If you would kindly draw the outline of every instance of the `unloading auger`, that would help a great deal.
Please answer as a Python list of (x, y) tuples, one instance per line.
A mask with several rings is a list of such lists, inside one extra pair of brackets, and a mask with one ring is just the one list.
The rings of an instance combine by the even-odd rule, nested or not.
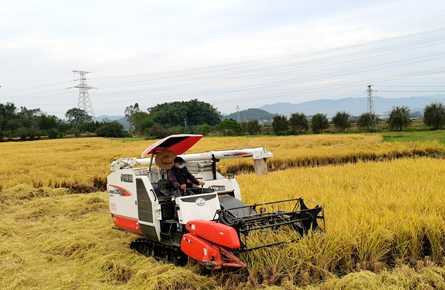
[[(236, 256), (240, 253), (296, 241), (311, 231), (324, 230), (324, 212), (322, 207), (308, 200), (301, 198), (251, 205), (247, 205), (242, 201), (240, 188), (233, 176), (226, 178), (217, 171), (217, 162), (222, 159), (241, 158), (253, 158), (257, 176), (267, 174), (267, 159), (274, 156), (263, 147), (189, 154), (183, 154), (203, 137), (200, 135), (182, 134), (169, 136), (153, 144), (142, 153), (141, 158), (120, 158), (111, 161), (111, 173), (107, 179), (107, 188), (109, 196), (110, 208), (116, 229), (138, 235), (140, 238), (131, 243), (130, 247), (147, 256), (152, 256), (159, 260), (169, 261), (177, 265), (186, 265), (189, 256), (217, 269), (223, 267), (243, 267), (247, 266)], [(196, 194), (191, 196), (171, 197), (169, 191), (172, 185), (167, 178), (167, 172), (173, 165), (173, 160), (177, 155), (187, 161), (187, 168), (197, 179), (205, 182), (205, 188), (191, 186), (187, 188)]]

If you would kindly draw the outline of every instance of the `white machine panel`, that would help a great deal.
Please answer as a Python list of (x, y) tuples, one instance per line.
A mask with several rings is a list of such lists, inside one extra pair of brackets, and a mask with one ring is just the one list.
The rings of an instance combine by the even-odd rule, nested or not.
[(113, 173), (108, 176), (108, 180), (107, 189), (109, 197), (109, 201), (110, 209), (111, 213), (124, 217), (137, 219), (137, 206), (135, 202), (136, 200), (136, 190), (135, 177), (133, 171), (129, 169), (125, 170), (121, 170)]
[(212, 220), (215, 216), (216, 211), (220, 209), (220, 205), (218, 197), (216, 193), (210, 193), (206, 194), (201, 194), (189, 196), (180, 197), (176, 198), (176, 204), (179, 208), (177, 212), (180, 224), (186, 224), (188, 221), (200, 219), (207, 220)]

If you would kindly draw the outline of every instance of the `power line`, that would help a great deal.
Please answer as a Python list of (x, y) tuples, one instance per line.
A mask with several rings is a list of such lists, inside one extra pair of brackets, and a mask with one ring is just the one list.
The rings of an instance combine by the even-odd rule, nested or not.
[[(418, 62), (423, 62), (425, 58), (432, 56), (428, 56), (424, 57), (415, 58), (415, 60), (408, 60), (398, 61), (386, 63), (381, 65), (377, 65), (370, 67), (365, 67), (357, 69), (352, 69), (340, 71), (329, 73), (319, 74), (314, 76), (310, 76), (278, 81), (266, 83), (260, 85), (256, 84), (254, 85), (234, 87), (227, 89), (223, 89), (211, 91), (204, 91), (196, 93), (182, 94), (180, 96), (186, 97), (204, 95), (224, 94), (226, 93), (237, 92), (262, 88), (272, 87), (277, 85), (281, 85), (293, 83), (300, 81), (306, 80), (306, 81), (315, 79), (323, 77), (336, 77), (350, 74), (354, 73), (355, 74), (362, 72), (367, 72), (375, 70), (379, 70), (385, 68), (391, 68), (404, 65), (412, 64)], [(155, 92), (156, 88), (152, 90), (143, 90), (146, 92)], [(442, 57), (445, 57), (445, 53), (440, 53), (436, 55), (442, 55)]]
[(393, 91), (379, 90), (379, 92), (445, 92), (445, 90), (431, 91), (422, 91), (418, 90), (414, 91)]
[[(203, 58), (203, 53), (197, 53), (199, 54), (183, 55), (174, 57), (170, 57), (161, 61), (170, 60), (175, 61), (169, 63), (163, 62), (159, 63), (159, 65), (175, 64), (176, 66), (178, 63), (178, 58), (185, 62), (195, 61), (194, 59), (186, 60), (185, 58), (197, 56), (201, 59)], [(242, 47), (250, 47), (254, 44), (241, 46), (233, 47), (226, 49), (213, 50), (209, 52), (203, 52), (206, 54), (218, 53), (218, 57), (222, 55), (218, 52), (224, 51), (231, 50)], [(291, 38), (298, 39), (298, 45), (303, 45), (306, 43), (301, 43), (301, 38), (302, 34), (297, 34), (290, 36), (276, 39), (272, 42), (274, 43), (280, 40)], [(433, 17), (442, 17), (442, 15), (438, 15), (434, 16), (429, 16), (426, 18), (415, 19), (411, 19), (407, 22), (411, 24), (416, 21), (429, 20)], [(353, 24), (350, 25), (353, 27), (364, 24), (373, 22), (373, 27), (380, 27), (375, 25), (375, 21), (374, 20)], [(338, 37), (333, 33), (339, 29), (330, 29), (332, 36), (327, 38), (334, 38)], [(120, 70), (124, 66), (119, 66), (106, 68), (106, 72), (114, 68)], [(398, 14), (394, 17), (414, 13), (418, 14), (418, 11), (413, 12)], [(256, 50), (263, 50), (264, 48), (263, 46), (262, 48), (250, 49), (248, 51), (250, 53)], [(148, 64), (135, 64), (126, 66), (145, 66)], [(408, 23), (406, 22), (398, 22), (400, 23), (395, 23), (389, 26), (398, 25)], [(240, 52), (239, 51), (231, 53), (223, 54), (228, 55), (239, 54)], [(392, 16), (384, 18), (380, 18), (380, 20), (388, 18), (395, 18)], [(153, 66), (153, 61), (150, 61), (148, 65)], [(435, 9), (432, 7), (423, 10)], [(387, 29), (389, 25), (385, 24), (385, 28)], [(312, 42), (311, 38), (306, 42)], [(441, 5), (436, 7), (441, 7), (445, 5)], [(277, 46), (268, 46), (272, 48)], [(240, 51), (243, 53), (247, 51)], [(409, 31), (412, 31), (411, 27)], [(316, 37), (313, 38), (316, 39)]]
[[(252, 70), (256, 73), (248, 75), (233, 77), (234, 72), (219, 74), (224, 77), (225, 75), (229, 76), (228, 78), (202, 82), (198, 83), (189, 83), (182, 85), (170, 86), (163, 88), (157, 88), (156, 91), (163, 90), (170, 90), (176, 88), (181, 88), (192, 87), (198, 85), (214, 84), (218, 83), (239, 81), (249, 79), (276, 75), (301, 71), (309, 69), (320, 68), (329, 65), (343, 64), (354, 61), (367, 59), (375, 57), (375, 55), (371, 55), (363, 58), (363, 53), (371, 54), (375, 49), (367, 51), (349, 54), (342, 57), (338, 57), (332, 58), (332, 57), (316, 60), (307, 61), (296, 63), (291, 63), (283, 65), (277, 65), (278, 69), (271, 70), (271, 68), (267, 68), (267, 72), (262, 72), (258, 73), (258, 68)], [(180, 78), (180, 81), (184, 81), (187, 78), (193, 78), (205, 73), (208, 77), (210, 73), (204, 71), (199, 73), (157, 78), (148, 80), (146, 79), (128, 82), (114, 84), (106, 87), (115, 87), (128, 86), (128, 84), (132, 84), (134, 86), (144, 86), (152, 82), (156, 82), (156, 84), (163, 83), (163, 82), (170, 83), (169, 78)], [(402, 51), (399, 49), (391, 52), (381, 53), (380, 56)], [(407, 48), (406, 43), (401, 45), (396, 45), (397, 47), (403, 45), (403, 51), (409, 50), (413, 48)], [(423, 40), (421, 44), (426, 43)], [(442, 36), (441, 40), (445, 40)], [(357, 55), (355, 59), (353, 57)]]
[(392, 85), (377, 85), (375, 86), (384, 87), (439, 87), (437, 88), (445, 87), (445, 86), (408, 86)]
[[(324, 53), (328, 53), (350, 49), (369, 45), (373, 45), (408, 38), (439, 32), (445, 31), (445, 27), (438, 28), (415, 33), (411, 33), (403, 35), (365, 42), (355, 43), (355, 44), (338, 47), (323, 49), (305, 54), (302, 56), (307, 57), (312, 55), (316, 55)], [(226, 69), (231, 67), (236, 66), (251, 64), (257, 65), (265, 62), (267, 63), (279, 61), (286, 61), (290, 58), (294, 58), (299, 55), (295, 53), (291, 53), (286, 56), (277, 56), (257, 59), (248, 61), (222, 65), (216, 66), (209, 66), (191, 69), (180, 70), (168, 72), (166, 73), (189, 73), (194, 70), (221, 69)], [(158, 72), (156, 73), (143, 74), (131, 75), (122, 75), (110, 77), (106, 77), (107, 79), (116, 78), (156, 75), (163, 74)]]

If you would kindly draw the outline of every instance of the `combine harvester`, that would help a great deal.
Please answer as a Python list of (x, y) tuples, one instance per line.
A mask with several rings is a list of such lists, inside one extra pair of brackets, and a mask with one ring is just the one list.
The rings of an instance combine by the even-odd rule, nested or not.
[[(266, 151), (264, 147), (190, 154), (183, 154), (203, 137), (201, 135), (190, 135), (184, 134), (169, 136), (155, 143), (143, 152), (140, 159), (134, 158), (120, 158), (111, 162), (111, 174), (107, 177), (110, 208), (116, 229), (138, 235), (143, 237), (132, 242), (130, 247), (147, 256), (185, 266), (189, 256), (217, 269), (223, 267), (243, 267), (247, 266), (236, 255), (244, 252), (296, 241), (311, 230), (324, 230), (324, 212), (322, 207), (302, 198), (252, 205), (248, 206), (242, 201), (240, 188), (233, 176), (225, 177), (217, 172), (217, 162), (224, 159), (253, 157), (256, 175), (267, 175), (267, 159), (273, 157), (272, 153)], [(183, 158), (189, 171), (199, 180), (205, 182), (204, 188), (190, 185), (189, 189), (196, 194), (191, 196), (171, 197), (168, 191), (173, 188), (167, 177), (167, 172), (174, 165), (173, 160), (177, 155)], [(307, 201), (315, 205), (311, 208), (306, 207)]]

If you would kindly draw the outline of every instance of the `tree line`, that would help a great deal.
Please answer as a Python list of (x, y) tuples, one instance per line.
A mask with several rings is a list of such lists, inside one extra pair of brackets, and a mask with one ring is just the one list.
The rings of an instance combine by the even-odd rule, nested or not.
[[(316, 114), (309, 118), (302, 113), (292, 113), (289, 119), (282, 115), (274, 116), (272, 123), (274, 133), (278, 135), (289, 134), (296, 135), (305, 133), (311, 127), (314, 134), (320, 133), (329, 128), (330, 124), (333, 124), (337, 132), (343, 132), (352, 126), (352, 116), (343, 111), (336, 113), (331, 122), (329, 122), (326, 114)], [(445, 106), (441, 103), (436, 102), (425, 106), (424, 111), (424, 116), (423, 121), (426, 126), (433, 130), (442, 129), (445, 125)], [(409, 107), (405, 106), (394, 106), (389, 114), (389, 118), (383, 122), (388, 123), (390, 131), (401, 131), (411, 125), (411, 113)], [(375, 114), (367, 113), (363, 113), (357, 118), (356, 122), (358, 130), (363, 131), (373, 131), (381, 120)]]
[[(189, 101), (164, 103), (142, 110), (138, 103), (126, 107), (124, 113), (130, 125), (130, 132), (126, 132), (122, 124), (116, 121), (105, 120), (96, 122), (87, 112), (77, 108), (73, 108), (67, 111), (63, 120), (53, 115), (44, 114), (40, 109), (28, 109), (24, 107), (17, 108), (14, 103), (0, 104), (0, 141), (17, 139), (24, 140), (35, 140), (43, 137), (58, 138), (68, 135), (78, 136), (83, 133), (104, 137), (120, 137), (137, 135), (151, 139), (156, 139), (179, 133), (192, 133), (206, 135), (212, 132), (224, 136), (234, 136), (246, 134), (254, 135), (264, 132), (279, 135), (291, 135), (306, 134), (310, 128), (315, 135), (326, 130), (333, 124), (337, 132), (343, 132), (352, 126), (352, 116), (345, 112), (339, 112), (329, 121), (326, 114), (316, 114), (312, 116), (307, 116), (303, 113), (293, 113), (288, 117), (281, 115), (274, 115), (271, 127), (262, 127), (256, 119), (238, 123), (235, 119), (222, 119), (220, 112), (210, 104), (196, 100)], [(441, 103), (432, 103), (424, 108), (424, 124), (434, 130), (443, 128), (445, 124), (445, 106)], [(407, 106), (393, 107), (386, 122), (390, 131), (400, 131), (411, 125), (410, 111)], [(368, 113), (364, 113), (355, 120), (359, 131), (373, 131), (381, 120), (375, 115)]]
[(130, 132), (125, 131), (122, 123), (105, 119), (101, 121), (93, 121), (93, 117), (83, 110), (78, 108), (69, 109), (65, 114), (65, 119), (61, 119), (56, 116), (44, 113), (39, 108), (30, 110), (25, 107), (18, 107), (13, 103), (0, 104), (0, 141), (25, 140), (33, 140), (43, 138), (60, 138), (68, 135), (78, 137), (82, 134), (89, 136), (112, 137), (120, 137), (137, 135), (152, 139), (180, 133), (194, 133), (206, 135), (212, 131), (217, 130), (222, 118), (220, 112), (210, 104), (196, 100), (184, 102), (176, 102), (159, 104), (143, 111), (137, 103), (126, 108), (124, 113), (130, 125)]
[(19, 139), (25, 141), (39, 139), (43, 137), (47, 137), (52, 139), (59, 138), (68, 135), (79, 137), (81, 133), (94, 133), (95, 136), (110, 137), (124, 137), (124, 131), (123, 125), (115, 121), (106, 120), (102, 121), (93, 121), (92, 117), (83, 110), (76, 108), (72, 108), (66, 112), (64, 121), (56, 116), (43, 113), (39, 108), (35, 109), (28, 109), (23, 106), (19, 108), (13, 103), (9, 102), (5, 104), (0, 104), (0, 141), (7, 141)]
[(144, 136), (147, 138), (162, 138), (172, 134), (187, 133), (192, 133), (206, 135), (212, 131), (217, 129), (222, 119), (220, 112), (210, 104), (195, 99), (188, 101), (181, 101), (158, 104), (155, 106), (147, 108), (146, 111), (142, 110), (138, 103), (128, 106), (125, 110), (125, 115), (130, 125), (130, 131), (139, 136)]

